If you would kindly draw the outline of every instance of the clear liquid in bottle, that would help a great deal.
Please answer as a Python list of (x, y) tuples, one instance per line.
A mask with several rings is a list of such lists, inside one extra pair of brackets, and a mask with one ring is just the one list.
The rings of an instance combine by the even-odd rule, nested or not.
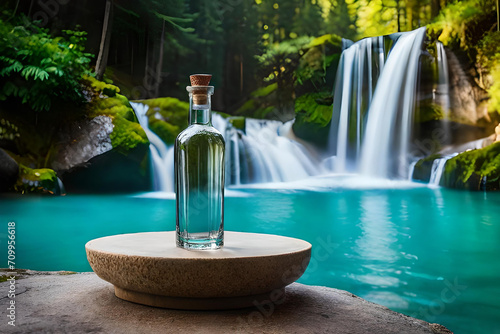
[(213, 92), (213, 86), (195, 86), (192, 81), (192, 86), (186, 87), (190, 94), (190, 119), (188, 128), (180, 133), (175, 142), (175, 170), (176, 192), (176, 224), (177, 246), (188, 249), (217, 249), (223, 246), (224, 194), (224, 162), (225, 144), (223, 136), (211, 125), (211, 115), (210, 96)]

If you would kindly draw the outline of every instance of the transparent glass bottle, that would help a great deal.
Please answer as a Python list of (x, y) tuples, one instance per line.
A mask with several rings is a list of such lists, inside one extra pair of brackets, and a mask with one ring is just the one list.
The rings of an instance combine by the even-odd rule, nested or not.
[(213, 86), (202, 86), (195, 86), (191, 77), (192, 85), (187, 87), (190, 99), (189, 126), (177, 136), (175, 143), (175, 170), (176, 192), (176, 224), (177, 246), (188, 249), (217, 249), (223, 246), (224, 182), (224, 164), (225, 142), (223, 136), (211, 125), (211, 102), (210, 98), (214, 91)]

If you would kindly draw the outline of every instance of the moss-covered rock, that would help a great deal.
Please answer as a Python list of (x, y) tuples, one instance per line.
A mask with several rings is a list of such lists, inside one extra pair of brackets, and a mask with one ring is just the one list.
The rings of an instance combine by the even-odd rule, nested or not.
[(332, 115), (332, 105), (333, 101), (329, 93), (309, 93), (303, 95), (296, 99), (295, 106), (296, 119), (293, 125), (293, 131), (298, 137), (313, 143), (321, 147), (326, 147), (328, 141), (328, 137), (330, 129), (329, 125)]
[(246, 119), (247, 118), (239, 116), (241, 117), (235, 116), (237, 117), (230, 117), (228, 118), (228, 122), (235, 128), (243, 131), (244, 132), (245, 132), (246, 124)]
[(237, 109), (235, 113), (242, 116), (255, 118), (262, 119), (275, 118), (277, 111), (276, 96), (278, 88), (277, 82), (258, 89), (251, 93), (250, 99), (245, 102), (242, 106)]
[(500, 142), (496, 142), (484, 148), (465, 152), (447, 161), (443, 175), (442, 185), (452, 188), (474, 190), (500, 190)]
[(445, 117), (441, 106), (434, 104), (432, 100), (428, 99), (426, 100), (420, 101), (418, 108), (415, 113), (415, 122), (421, 123), (430, 121), (441, 120)]
[(425, 183), (429, 183), (431, 175), (432, 171), (432, 166), (434, 162), (434, 160), (438, 159), (442, 157), (440, 154), (434, 154), (422, 159), (421, 159), (415, 164), (412, 176), (412, 179), (416, 181), (420, 181)]
[(47, 168), (37, 169), (33, 169), (20, 164), (19, 167), (19, 177), (17, 182), (14, 187), (17, 192), (23, 193), (30, 193), (53, 194), (59, 195), (59, 194), (63, 193), (63, 189), (60, 187), (56, 172), (54, 170)]
[(113, 97), (96, 99), (90, 106), (89, 113), (91, 117), (94, 116), (105, 115), (111, 118), (114, 126), (113, 131), (110, 135), (112, 146), (119, 152), (125, 154), (139, 145), (145, 145), (149, 144), (146, 134), (138, 122), (137, 118), (128, 100), (124, 95), (117, 94)]
[[(62, 156), (57, 157), (57, 170), (60, 174), (66, 189), (69, 193), (105, 193), (151, 191), (149, 141), (126, 97), (117, 93), (109, 93), (113, 88), (110, 84), (103, 84), (95, 87), (103, 90), (88, 106), (88, 116), (91, 120), (83, 120), (68, 129), (69, 136), (64, 140), (65, 144), (60, 150)], [(115, 96), (102, 96), (107, 89), (109, 94)], [(88, 140), (90, 136), (95, 136), (96, 140)]]
[(104, 94), (110, 97), (114, 97), (120, 92), (120, 88), (110, 83), (104, 81), (100, 81), (93, 77), (88, 75), (84, 75), (83, 79), (88, 81), (93, 90), (96, 92)]
[(188, 123), (189, 103), (172, 97), (164, 97), (155, 99), (135, 101), (137, 102), (148, 105), (149, 107), (147, 114), (149, 121), (149, 127), (154, 132), (166, 143), (170, 145), (174, 143), (175, 139), (180, 132), (187, 127)]

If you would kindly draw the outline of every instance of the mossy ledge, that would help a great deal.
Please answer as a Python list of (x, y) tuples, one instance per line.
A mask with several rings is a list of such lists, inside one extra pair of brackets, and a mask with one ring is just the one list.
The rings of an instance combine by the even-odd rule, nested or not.
[(500, 142), (496, 142), (484, 148), (464, 152), (447, 161), (441, 183), (444, 186), (452, 188), (472, 190), (500, 190)]
[(149, 106), (147, 113), (150, 129), (158, 135), (166, 144), (171, 145), (174, 143), (175, 139), (180, 132), (187, 127), (187, 123), (189, 110), (189, 103), (172, 97), (165, 97), (153, 99), (133, 101), (136, 102), (141, 103)]
[(112, 97), (96, 99), (89, 107), (89, 116), (94, 117), (101, 115), (109, 116), (112, 120), (114, 126), (113, 131), (110, 135), (111, 142), (114, 149), (121, 153), (125, 154), (139, 145), (149, 144), (146, 134), (138, 122), (137, 118), (128, 100), (124, 95), (117, 94)]
[(442, 155), (438, 154), (433, 154), (425, 158), (421, 159), (415, 164), (412, 177), (412, 180), (427, 183), (429, 183), (430, 180), (432, 167), (434, 160), (438, 159), (442, 157)]
[(18, 192), (23, 194), (26, 193), (51, 194), (59, 195), (64, 192), (59, 185), (59, 181), (56, 173), (54, 170), (47, 168), (37, 169), (33, 169), (23, 165), (24, 164), (19, 164), (19, 175), (17, 183), (14, 185), (14, 189)]

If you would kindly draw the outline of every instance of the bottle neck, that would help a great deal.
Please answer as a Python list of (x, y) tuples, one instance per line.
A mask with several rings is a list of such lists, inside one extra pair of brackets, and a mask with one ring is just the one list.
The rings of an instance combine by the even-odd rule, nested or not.
[(210, 95), (207, 96), (206, 104), (196, 104), (193, 100), (193, 96), (194, 95), (190, 94), (190, 101), (189, 124), (191, 125), (195, 124), (206, 125), (212, 125), (211, 104)]

